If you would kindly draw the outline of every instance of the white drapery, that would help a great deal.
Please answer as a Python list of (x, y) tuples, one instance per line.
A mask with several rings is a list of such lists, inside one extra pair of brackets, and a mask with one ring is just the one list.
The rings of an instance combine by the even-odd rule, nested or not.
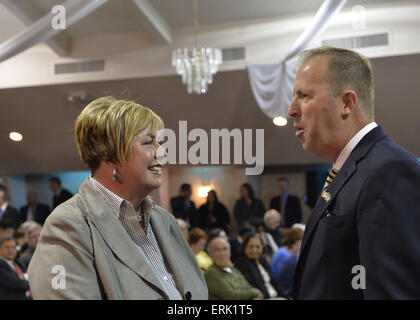
[(310, 42), (324, 31), (332, 17), (343, 7), (347, 0), (325, 0), (316, 13), (313, 23), (307, 27), (294, 44), (292, 48), (286, 56), (280, 63), (263, 65), (252, 65), (247, 67), (252, 90), (255, 98), (260, 108), (268, 117), (273, 118), (279, 115), (287, 119), (287, 111), (292, 99), (293, 86), (298, 66), (293, 57), (306, 48)]
[[(14, 37), (0, 44), (0, 62), (1, 62), (23, 51), (58, 34), (63, 29), (54, 29), (51, 23), (53, 16), (50, 12)], [(109, 0), (68, 0), (62, 5), (65, 9), (66, 23), (66, 28), (77, 22), (89, 14)]]

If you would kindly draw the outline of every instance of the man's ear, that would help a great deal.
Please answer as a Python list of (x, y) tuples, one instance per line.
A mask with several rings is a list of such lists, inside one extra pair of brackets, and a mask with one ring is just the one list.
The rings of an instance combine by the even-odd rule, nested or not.
[(357, 104), (357, 94), (352, 90), (345, 90), (342, 94), (342, 98), (343, 106), (342, 113), (343, 117), (347, 118), (348, 116), (354, 112)]

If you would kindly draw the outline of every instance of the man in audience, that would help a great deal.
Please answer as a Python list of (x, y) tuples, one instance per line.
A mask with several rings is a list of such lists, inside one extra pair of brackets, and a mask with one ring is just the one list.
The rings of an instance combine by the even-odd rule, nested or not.
[(54, 194), (53, 199), (53, 210), (59, 205), (64, 202), (70, 199), (73, 195), (67, 190), (63, 188), (62, 189), (61, 180), (57, 177), (52, 177), (49, 181), (49, 186), (51, 190)]
[(209, 254), (214, 263), (208, 268), (204, 275), (209, 291), (209, 299), (218, 300), (240, 300), (263, 299), (263, 295), (261, 291), (251, 286), (239, 270), (234, 267), (230, 259), (230, 246), (228, 240), (223, 237), (216, 237), (209, 241), (207, 248)]
[(300, 201), (298, 197), (289, 193), (290, 184), (288, 179), (284, 177), (280, 177), (277, 182), (279, 192), (279, 196), (272, 198), (270, 205), (270, 209), (274, 209), (278, 211), (281, 215), (281, 230), (284, 236), (294, 223), (300, 223), (302, 220), (302, 211)]
[(420, 164), (416, 157), (394, 142), (374, 120), (374, 79), (372, 67), (367, 59), (356, 52), (340, 48), (322, 47), (305, 51), (300, 55), (301, 65), (296, 75), (293, 91), (293, 99), (289, 108), (289, 116), (293, 117), (296, 134), (304, 149), (333, 165), (316, 204), (306, 226), (295, 274), (293, 290), (296, 299), (420, 299), (420, 196)]
[(21, 267), (18, 263), (14, 261), (17, 253), (16, 248), (16, 241), (12, 238), (7, 238), (3, 239), (0, 239), (0, 300), (26, 300), (30, 296), (29, 289), (30, 291), (29, 282), (25, 278)]
[(20, 223), (19, 214), (17, 210), (14, 207), (10, 206), (7, 200), (8, 198), (7, 189), (4, 185), (0, 185), (0, 223), (2, 223), (5, 228), (10, 228), (17, 229)]
[(175, 197), (171, 198), (170, 203), (171, 201), (172, 212), (175, 218), (180, 218), (188, 222), (191, 228), (198, 227), (198, 213), (195, 206), (194, 202), (190, 200), (192, 194), (191, 185), (186, 183), (183, 183), (180, 188), (179, 195)]
[(268, 244), (271, 248), (273, 253), (276, 252), (281, 245), (282, 238), (282, 234), (280, 230), (281, 220), (281, 216), (278, 211), (274, 209), (269, 209), (264, 215), (264, 229), (265, 235), (268, 241)]
[(21, 208), (20, 213), (20, 223), (24, 223), (26, 221), (34, 221), (42, 225), (43, 225), (50, 212), (48, 205), (41, 203), (36, 202), (36, 195), (32, 192), (27, 192), (27, 205)]
[(31, 259), (35, 251), (39, 238), (41, 232), (42, 226), (36, 223), (35, 223), (28, 229), (27, 234), (27, 241), (28, 245), (26, 249), (19, 258), (18, 260), (23, 268), (24, 273), (25, 271), (26, 273)]

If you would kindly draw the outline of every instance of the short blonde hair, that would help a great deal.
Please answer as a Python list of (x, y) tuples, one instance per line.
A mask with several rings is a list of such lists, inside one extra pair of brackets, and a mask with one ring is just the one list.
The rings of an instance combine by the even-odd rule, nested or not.
[(118, 100), (113, 97), (108, 96), (99, 98), (88, 104), (78, 117), (75, 124), (75, 136), (78, 152), (82, 160), (88, 165), (92, 172), (96, 170), (102, 161), (108, 161), (123, 166), (132, 154), (132, 140), (136, 135), (150, 126), (149, 134), (154, 134), (159, 130), (164, 128), (163, 120), (150, 109), (131, 101)]

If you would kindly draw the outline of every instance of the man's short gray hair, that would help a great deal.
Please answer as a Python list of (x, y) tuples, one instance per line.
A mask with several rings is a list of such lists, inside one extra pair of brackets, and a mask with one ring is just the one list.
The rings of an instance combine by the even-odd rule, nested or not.
[(223, 242), (227, 244), (230, 250), (230, 244), (228, 240), (224, 237), (214, 237), (216, 238), (212, 238), (208, 243), (207, 246), (207, 250), (209, 253), (212, 244), (215, 242)]
[(307, 50), (300, 53), (298, 58), (302, 65), (314, 57), (321, 56), (327, 56), (329, 59), (327, 63), (327, 69), (322, 79), (329, 83), (332, 95), (336, 97), (347, 88), (352, 90), (356, 93), (361, 109), (371, 121), (374, 119), (374, 77), (372, 67), (368, 59), (360, 54), (350, 50), (326, 46)]

